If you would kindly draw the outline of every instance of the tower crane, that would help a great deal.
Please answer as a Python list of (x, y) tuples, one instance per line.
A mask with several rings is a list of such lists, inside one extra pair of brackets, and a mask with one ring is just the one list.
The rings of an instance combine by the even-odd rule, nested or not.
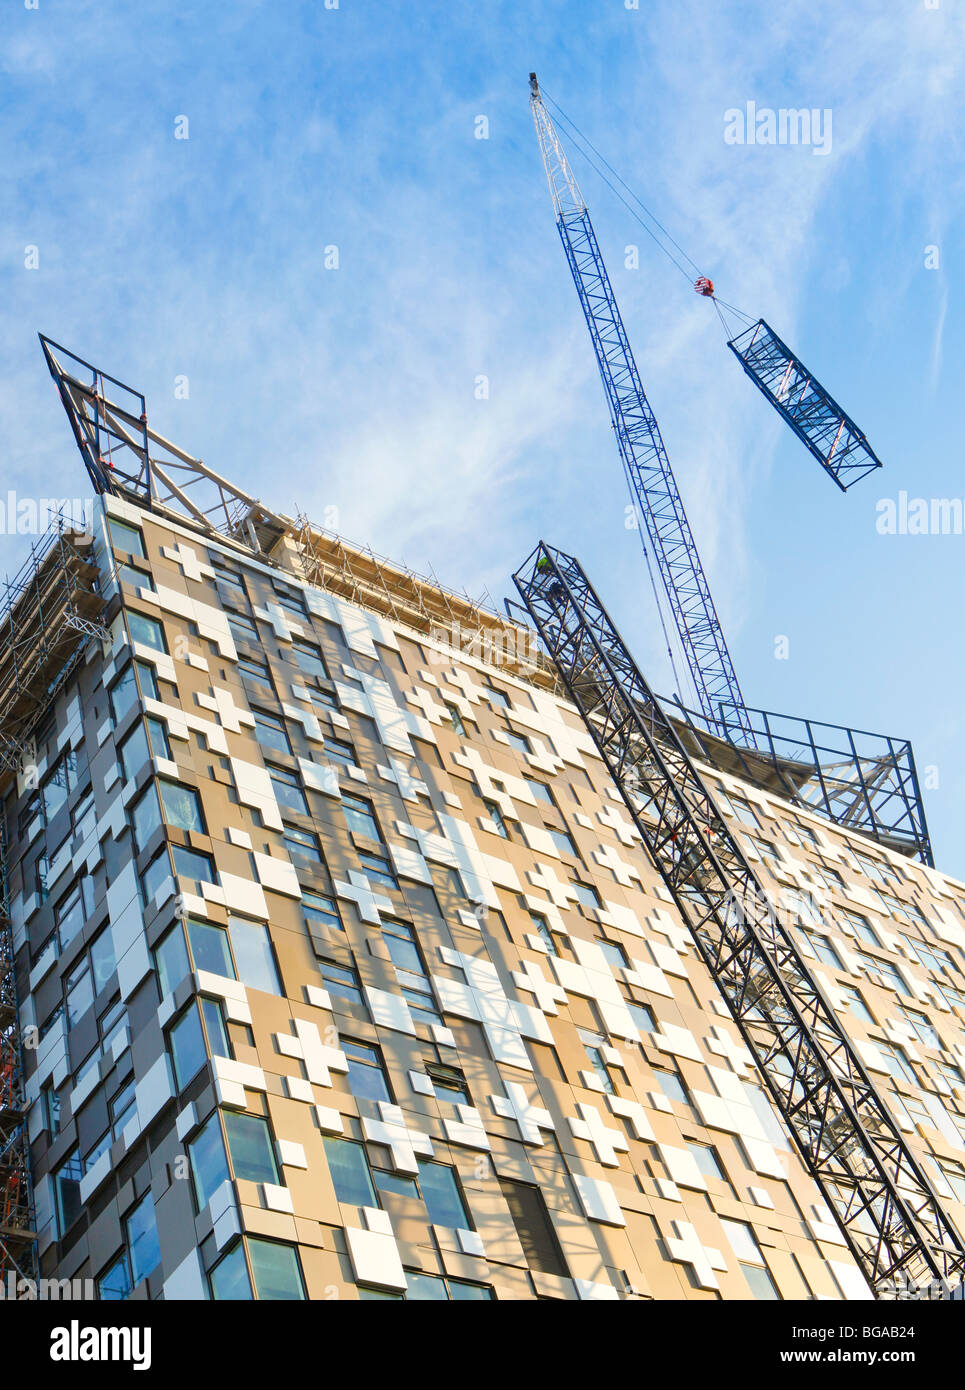
[(561, 240), (591, 336), (627, 480), (646, 533), (644, 541), (656, 563), (703, 716), (720, 730), (735, 726), (750, 747), (755, 740), (740, 686), (654, 412), (647, 398), (586, 205), (543, 100), (535, 73), (530, 74), (530, 103)]

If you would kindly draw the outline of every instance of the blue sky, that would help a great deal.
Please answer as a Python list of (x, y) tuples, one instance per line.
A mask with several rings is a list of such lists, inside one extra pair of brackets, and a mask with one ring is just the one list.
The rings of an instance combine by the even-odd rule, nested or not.
[[(656, 688), (671, 686), (637, 536), (624, 528), (624, 484), (588, 339), (558, 241), (526, 101), (530, 68), (735, 304), (770, 321), (864, 428), (886, 468), (843, 496), (743, 378), (709, 304), (693, 295), (596, 176), (574, 160), (711, 582), (748, 703), (913, 738), (919, 767), (938, 769), (926, 806), (940, 867), (965, 877), (965, 734), (958, 596), (965, 536), (880, 536), (874, 522), (881, 497), (965, 497), (961, 442), (963, 245), (965, 20), (957, 0), (835, 3), (691, 3), (687, 0), (484, 0), (348, 0), (206, 6), (163, 0), (10, 0), (0, 20), (0, 125), (7, 194), (0, 205), (6, 486), (24, 495), (80, 496), (87, 482), (36, 343), (38, 328), (145, 392), (155, 426), (281, 511), (336, 509), (343, 534), (473, 592), (509, 593), (509, 577), (540, 536), (579, 556)], [(724, 143), (725, 112), (747, 103), (832, 110), (832, 150)], [(2, 568), (15, 569), (25, 541), (3, 536)], [(640, 244), (639, 269), (624, 268), (624, 247)], [(939, 247), (940, 269), (925, 269), (926, 247)], [(177, 376), (188, 375), (190, 399), (175, 399)], [(189, 140), (175, 140), (177, 117), (188, 116)], [(774, 659), (777, 637), (789, 639), (789, 660)], [(25, 247), (38, 247), (39, 268), (25, 269)], [(475, 399), (477, 377), (489, 377), (489, 399)], [(340, 267), (325, 269), (325, 247), (335, 245)]]

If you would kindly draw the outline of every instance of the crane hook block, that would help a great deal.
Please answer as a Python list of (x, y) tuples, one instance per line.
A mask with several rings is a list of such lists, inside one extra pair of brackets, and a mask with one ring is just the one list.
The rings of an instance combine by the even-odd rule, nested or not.
[(707, 277), (701, 276), (694, 283), (694, 288), (697, 293), (706, 297), (713, 297), (715, 292), (713, 281)]

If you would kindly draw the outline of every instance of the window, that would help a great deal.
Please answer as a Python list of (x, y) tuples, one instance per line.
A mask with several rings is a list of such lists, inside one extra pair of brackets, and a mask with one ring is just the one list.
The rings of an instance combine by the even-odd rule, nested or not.
[(591, 1065), (591, 1069), (599, 1082), (603, 1091), (609, 1094), (616, 1094), (615, 1089), (602, 1053), (602, 1049), (605, 1045), (605, 1041), (602, 1036), (584, 1029), (577, 1029), (578, 1034)]
[(508, 1207), (528, 1264), (535, 1271), (566, 1278), (568, 1272), (560, 1245), (548, 1214), (542, 1194), (537, 1187), (500, 1177), (498, 1181)]
[(308, 816), (308, 804), (304, 793), (301, 788), (297, 775), (293, 772), (275, 765), (266, 764), (278, 803), (294, 813)]
[(156, 787), (152, 782), (145, 790), (134, 806), (132, 812), (133, 835), (136, 849), (139, 853), (144, 849), (152, 836), (162, 825), (161, 811)]
[(395, 1293), (359, 1285), (359, 1300), (440, 1301), (492, 1300), (494, 1296), (492, 1287), (436, 1275), (430, 1275), (420, 1271), (405, 1270), (407, 1285), (405, 1293)]
[(145, 589), (151, 592), (155, 592), (155, 586), (153, 578), (149, 573), (142, 571), (127, 563), (119, 563), (116, 568), (116, 573), (118, 580), (136, 589)]
[(116, 963), (113, 947), (113, 940), (109, 929), (103, 929), (90, 946), (89, 956), (93, 977), (93, 990), (95, 996), (99, 995), (111, 979), (116, 969)]
[(230, 1057), (231, 1054), (221, 1005), (215, 999), (203, 998), (196, 1003), (192, 1002), (171, 1029), (169, 1033), (171, 1052), (178, 1089), (182, 1090), (207, 1061), (208, 1055)]
[(150, 754), (146, 730), (142, 722), (138, 722), (120, 747), (120, 757), (122, 770), (125, 782), (132, 780), (140, 769), (149, 758)]
[(297, 639), (292, 642), (292, 649), (295, 660), (300, 668), (305, 674), (326, 680), (330, 677), (323, 658), (319, 648), (313, 644)]
[(357, 972), (352, 968), (325, 962), (320, 967), (322, 981), (329, 994), (340, 1000), (347, 1000), (356, 1011), (361, 1010), (367, 1013), (361, 991)]
[(259, 635), (255, 623), (247, 616), (237, 612), (229, 610), (226, 614), (229, 628), (235, 641), (242, 643), (248, 643), (254, 646), (259, 646)]
[(467, 736), (464, 724), (458, 708), (454, 705), (446, 703), (445, 707), (448, 712), (450, 725), (453, 730), (461, 736)]
[(350, 831), (381, 842), (381, 835), (370, 803), (361, 798), (350, 793), (343, 793), (341, 801), (344, 815)]
[(690, 1101), (689, 1095), (679, 1075), (676, 1071), (654, 1068), (654, 1074), (661, 1092), (669, 1099), (690, 1106)]
[(637, 1028), (640, 1033), (646, 1033), (655, 1031), (657, 1027), (655, 1017), (649, 1007), (630, 1000), (625, 1000), (626, 1005)]
[(379, 1207), (363, 1148), (356, 1142), (324, 1136), (323, 1141), (327, 1160), (337, 1200), (341, 1203), (356, 1206)]
[(101, 1301), (121, 1301), (127, 1299), (133, 1288), (126, 1249), (108, 1268), (98, 1281), (98, 1296)]
[(268, 1122), (261, 1116), (235, 1111), (225, 1111), (224, 1120), (232, 1166), (237, 1179), (276, 1185), (280, 1182)]
[(158, 620), (128, 609), (127, 615), (131, 638), (133, 643), (140, 644), (166, 654), (167, 649), (162, 626)]
[(548, 925), (546, 918), (540, 914), (531, 911), (529, 915), (531, 923), (540, 939), (546, 948), (548, 954), (555, 956), (559, 954), (556, 944)]
[(556, 807), (556, 803), (550, 788), (545, 784), (537, 780), (525, 778), (525, 782), (536, 799), (554, 808)]
[(149, 1191), (128, 1217), (126, 1223), (127, 1239), (131, 1265), (132, 1284), (134, 1288), (158, 1266), (161, 1256), (153, 1199)]
[(255, 721), (255, 737), (261, 746), (286, 755), (292, 755), (292, 748), (286, 729), (284, 721), (279, 717), (256, 708), (252, 711)]
[(816, 958), (831, 969), (838, 970), (843, 969), (843, 965), (836, 951), (829, 941), (822, 937), (812, 933), (805, 932), (803, 928), (799, 928), (801, 933), (809, 944)]
[(42, 1090), (45, 1127), (52, 1138), (57, 1136), (60, 1131), (60, 1099), (58, 1090), (49, 1082)]
[(218, 588), (227, 594), (246, 603), (247, 599), (246, 590), (241, 575), (225, 568), (215, 561), (215, 577)]
[(214, 883), (215, 879), (212, 860), (209, 856), (182, 846), (174, 845), (171, 850), (175, 874), (180, 879), (189, 884), (198, 885), (203, 882)]
[(484, 805), (487, 813), (496, 833), (504, 839), (509, 839), (509, 833), (498, 805), (494, 801), (485, 800)]
[(437, 1101), (455, 1107), (459, 1105), (471, 1106), (472, 1102), (465, 1078), (460, 1070), (441, 1064), (428, 1064), (425, 1070), (432, 1083)]
[(920, 1041), (927, 1046), (940, 1049), (942, 1045), (941, 1039), (934, 1026), (925, 1014), (913, 1009), (899, 1005), (896, 1010), (909, 1024)]
[(292, 859), (298, 862), (322, 866), (324, 862), (315, 834), (289, 826), (285, 826), (284, 841)]
[(916, 1075), (899, 1048), (889, 1043), (876, 1041), (875, 1045), (893, 1078), (904, 1080), (914, 1085), (918, 1085)]
[(256, 1295), (259, 1300), (304, 1300), (306, 1296), (297, 1252), (294, 1246), (249, 1236), (247, 1243), (254, 1279)]
[(441, 1024), (442, 1020), (436, 1006), (431, 984), (423, 964), (414, 930), (408, 924), (383, 917), (382, 932), (395, 968), (402, 995), (415, 1012), (416, 1021)]
[(265, 924), (229, 915), (228, 929), (238, 977), (248, 987), (278, 995), (282, 992), (268, 930)]
[(196, 1200), (199, 1210), (203, 1210), (217, 1189), (230, 1178), (228, 1166), (219, 1118), (222, 1111), (216, 1110), (188, 1146), (189, 1157)]
[(711, 1146), (685, 1141), (685, 1146), (693, 1158), (700, 1172), (706, 1177), (718, 1180), (725, 1180), (725, 1175), (720, 1165), (716, 1150)]
[(874, 1020), (857, 988), (853, 986), (846, 986), (838, 988), (845, 1009), (867, 1024), (874, 1024)]
[(575, 858), (579, 856), (575, 845), (571, 837), (567, 832), (549, 827), (547, 830), (557, 849), (561, 854)]
[(153, 667), (142, 661), (134, 660), (110, 690), (111, 704), (115, 723), (120, 723), (141, 695), (151, 698), (158, 698), (158, 689), (156, 676)]
[(750, 1287), (755, 1299), (772, 1301), (780, 1299), (780, 1295), (767, 1269), (758, 1243), (750, 1226), (745, 1223), (721, 1218), (721, 1224), (737, 1259), (741, 1270)]
[(55, 1171), (54, 1179), (58, 1225), (58, 1234), (62, 1238), (81, 1214), (80, 1183), (83, 1173), (80, 1157), (76, 1152)]
[(209, 1283), (213, 1299), (217, 1301), (243, 1301), (253, 1299), (252, 1288), (245, 1257), (243, 1241), (238, 1241), (227, 1254), (220, 1259), (210, 1272)]
[(88, 958), (84, 956), (68, 975), (65, 982), (67, 1023), (68, 1029), (72, 1029), (93, 1004), (94, 996), (92, 975)]
[(472, 1229), (459, 1187), (454, 1169), (443, 1164), (417, 1159), (419, 1172), (418, 1182), (422, 1197), (427, 1208), (430, 1224), (459, 1229)]
[(306, 617), (306, 610), (300, 594), (291, 589), (275, 587), (274, 592), (275, 601), (289, 612), (300, 617)]
[(108, 524), (112, 547), (116, 551), (144, 558), (146, 555), (142, 532), (138, 529), (113, 517), (108, 519)]
[(870, 956), (865, 953), (859, 953), (861, 965), (864, 972), (871, 981), (883, 987), (891, 989), (900, 994), (908, 995), (910, 991), (903, 978), (895, 966), (890, 963)]
[(340, 931), (344, 930), (335, 899), (328, 895), (302, 889), (302, 911), (307, 923), (327, 927)]
[(370, 879), (373, 879), (392, 889), (398, 889), (398, 884), (391, 866), (384, 856), (366, 851), (360, 850), (358, 855), (360, 863)]
[(195, 969), (206, 971), (219, 976), (235, 979), (236, 975), (230, 949), (227, 931), (222, 927), (194, 919), (189, 919), (187, 924), (189, 941)]
[(59, 943), (62, 950), (71, 942), (84, 925), (86, 914), (79, 883), (62, 898), (55, 908), (55, 916)]
[(875, 949), (881, 949), (881, 943), (869, 923), (868, 919), (861, 914), (847, 909), (837, 908), (836, 915), (849, 924), (852, 928), (857, 938), (867, 945)]
[(347, 1039), (342, 1039), (342, 1048), (348, 1062), (348, 1076), (350, 1088), (356, 1097), (362, 1097), (377, 1101), (392, 1102), (392, 1097), (386, 1078), (384, 1064), (380, 1051), (377, 1047)]
[(172, 760), (169, 740), (166, 725), (162, 720), (149, 716), (145, 721), (148, 734), (148, 738), (151, 754), (155, 757)]
[(595, 942), (603, 954), (607, 962), (613, 970), (618, 972), (628, 967), (626, 953), (619, 944), (598, 937)]
[(572, 881), (569, 885), (569, 890), (581, 907), (588, 909), (599, 908), (602, 904), (595, 888), (578, 881)]
[(511, 731), (504, 731), (504, 741), (513, 749), (525, 755), (530, 755), (532, 752), (531, 744), (527, 737)]
[(326, 735), (323, 740), (324, 751), (332, 762), (347, 768), (357, 766), (358, 759), (353, 745), (349, 742)]
[(274, 693), (273, 682), (267, 665), (250, 657), (239, 655), (237, 663), (237, 668), (244, 682), (248, 682), (265, 686), (269, 692)]
[(510, 702), (508, 697), (505, 692), (495, 687), (489, 687), (486, 693), (492, 707), (506, 710), (510, 709)]
[(200, 799), (196, 790), (181, 784), (160, 779), (160, 789), (165, 819), (169, 824), (186, 832), (191, 831), (204, 833), (205, 827), (201, 810)]

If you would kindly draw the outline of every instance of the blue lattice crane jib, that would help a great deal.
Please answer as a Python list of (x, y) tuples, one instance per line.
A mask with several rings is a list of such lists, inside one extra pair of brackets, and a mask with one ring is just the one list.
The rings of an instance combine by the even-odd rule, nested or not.
[(842, 491), (882, 466), (864, 434), (766, 322), (760, 319), (727, 343), (749, 377), (828, 473)]

